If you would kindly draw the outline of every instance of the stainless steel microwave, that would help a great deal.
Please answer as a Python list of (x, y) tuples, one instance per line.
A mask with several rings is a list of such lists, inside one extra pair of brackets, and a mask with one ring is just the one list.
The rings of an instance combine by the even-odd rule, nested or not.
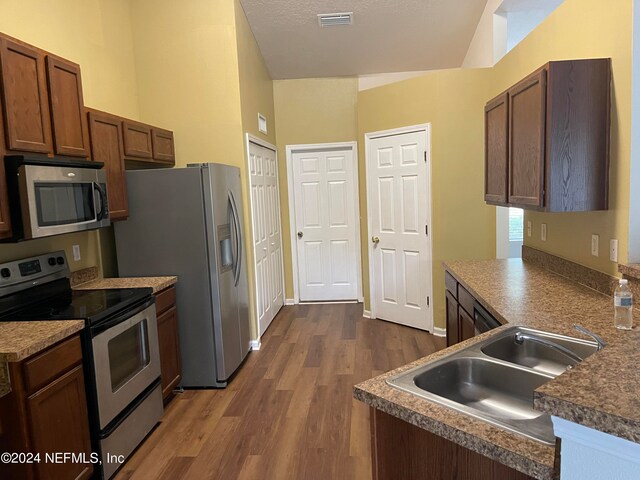
[(106, 185), (106, 172), (102, 169), (103, 163), (81, 160), (72, 160), (17, 156), (6, 156), (5, 161), (13, 235), (8, 241), (18, 241), (94, 229), (110, 225)]

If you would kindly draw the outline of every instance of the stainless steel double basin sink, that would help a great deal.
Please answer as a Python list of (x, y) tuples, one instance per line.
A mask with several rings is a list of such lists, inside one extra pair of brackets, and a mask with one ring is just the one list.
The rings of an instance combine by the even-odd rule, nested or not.
[(483, 341), (462, 349), (429, 364), (415, 368), (387, 379), (387, 383), (397, 388), (546, 444), (553, 445), (555, 440), (549, 415), (533, 410), (533, 393), (535, 389), (551, 380), (599, 349), (596, 342), (520, 327), (511, 327)]

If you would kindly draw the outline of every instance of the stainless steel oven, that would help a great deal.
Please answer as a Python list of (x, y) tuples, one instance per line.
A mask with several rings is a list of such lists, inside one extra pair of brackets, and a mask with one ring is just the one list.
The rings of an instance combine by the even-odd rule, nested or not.
[(5, 160), (7, 168), (7, 183), (9, 188), (11, 217), (15, 241), (94, 229), (110, 225), (106, 185), (106, 173), (99, 162), (42, 158), (29, 158), (22, 156), (7, 156)]
[(103, 429), (160, 376), (160, 366), (157, 329), (155, 303), (137, 312), (128, 312), (121, 317), (116, 317), (100, 325), (98, 330), (93, 333), (91, 338), (100, 428)]

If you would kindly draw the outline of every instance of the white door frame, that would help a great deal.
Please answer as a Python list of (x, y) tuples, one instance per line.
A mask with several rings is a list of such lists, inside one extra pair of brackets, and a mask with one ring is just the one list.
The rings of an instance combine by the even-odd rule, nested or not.
[[(252, 341), (252, 343), (257, 343), (257, 348), (253, 349), (259, 349), (261, 335), (260, 331), (258, 305), (258, 279), (256, 273), (255, 264), (257, 256), (255, 249), (256, 242), (254, 228), (253, 196), (251, 186), (250, 148), (251, 143), (271, 150), (275, 153), (276, 173), (278, 173), (278, 163), (277, 148), (268, 142), (252, 135), (246, 132), (246, 142), (247, 185), (250, 203), (249, 209), (250, 213), (250, 221), (252, 248), (253, 252), (254, 290), (255, 295), (253, 308), (256, 320), (256, 334), (257, 338)], [(283, 305), (286, 304), (285, 293), (285, 277), (284, 270), (283, 255), (281, 255), (282, 288), (283, 300)], [(277, 197), (278, 207), (278, 214), (280, 214), (280, 188), (279, 175), (277, 174), (277, 183), (278, 193)], [(282, 222), (280, 218), (280, 251), (283, 252), (282, 245)]]
[(356, 250), (357, 286), (358, 301), (363, 303), (362, 276), (361, 245), (361, 237), (360, 233), (361, 217), (359, 209), (359, 193), (358, 158), (357, 141), (343, 142), (316, 144), (308, 144), (286, 145), (287, 180), (288, 184), (289, 214), (293, 278), (294, 298), (294, 304), (300, 304), (298, 277), (298, 264), (296, 228), (296, 218), (294, 188), (293, 155), (294, 152), (332, 149), (351, 149), (354, 172), (355, 201), (354, 208), (356, 224)]
[[(428, 330), (433, 333), (434, 328), (433, 307), (433, 243), (432, 239), (434, 234), (432, 212), (432, 193), (431, 170), (431, 123), (417, 125), (386, 130), (373, 132), (365, 133), (365, 163), (367, 194), (367, 227), (368, 237), (372, 236), (371, 220), (372, 216), (370, 196), (371, 194), (371, 184), (369, 162), (371, 158), (370, 149), (370, 142), (374, 139), (387, 136), (419, 132), (424, 132), (426, 137), (427, 162), (426, 163), (426, 176), (429, 193), (427, 200), (427, 210), (429, 221), (429, 237), (428, 248), (429, 260), (428, 264), (431, 271), (432, 280), (427, 294), (431, 300), (431, 306), (428, 310), (430, 316), (428, 319)], [(375, 271), (373, 263), (373, 251), (371, 242), (367, 242), (369, 263), (370, 293), (370, 307), (369, 318), (376, 319), (375, 288)]]

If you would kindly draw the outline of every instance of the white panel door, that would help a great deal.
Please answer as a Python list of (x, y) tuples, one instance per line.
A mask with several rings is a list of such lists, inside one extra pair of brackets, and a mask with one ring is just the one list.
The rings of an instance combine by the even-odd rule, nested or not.
[(255, 268), (256, 282), (257, 312), (259, 327), (259, 334), (262, 335), (284, 303), (282, 255), (280, 221), (279, 199), (276, 156), (274, 151), (251, 142), (249, 148), (249, 166), (250, 172)]
[(299, 295), (301, 301), (321, 301), (354, 300), (358, 299), (357, 230), (355, 201), (357, 202), (354, 174), (353, 149), (349, 148), (292, 152), (295, 221), (297, 252)]
[(375, 317), (425, 330), (431, 330), (433, 321), (429, 297), (431, 290), (431, 264), (429, 240), (426, 229), (429, 222), (429, 183), (427, 173), (426, 154), (427, 148), (425, 131), (378, 137), (368, 140), (367, 170), (368, 174), (368, 196), (370, 217), (373, 280), (372, 300)]

